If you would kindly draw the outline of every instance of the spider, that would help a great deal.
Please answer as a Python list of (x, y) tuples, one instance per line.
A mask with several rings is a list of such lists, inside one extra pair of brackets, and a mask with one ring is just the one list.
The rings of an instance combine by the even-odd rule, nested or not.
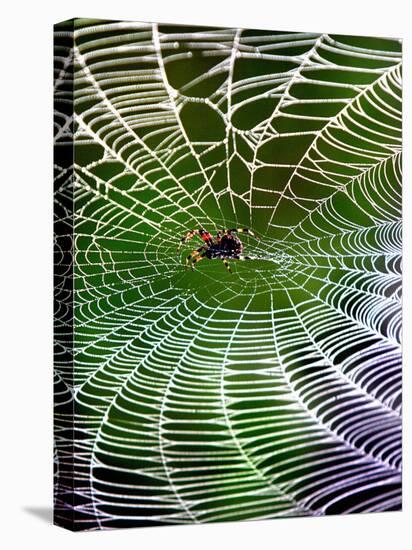
[(255, 237), (254, 233), (249, 228), (229, 229), (218, 230), (216, 237), (213, 237), (211, 233), (201, 228), (189, 231), (181, 240), (180, 246), (184, 244), (196, 235), (197, 235), (204, 241), (204, 245), (190, 253), (186, 258), (186, 266), (190, 265), (193, 270), (195, 264), (204, 258), (213, 259), (221, 259), (229, 272), (233, 273), (227, 259), (246, 260), (253, 259), (252, 257), (242, 255), (243, 245), (235, 233), (246, 233)]

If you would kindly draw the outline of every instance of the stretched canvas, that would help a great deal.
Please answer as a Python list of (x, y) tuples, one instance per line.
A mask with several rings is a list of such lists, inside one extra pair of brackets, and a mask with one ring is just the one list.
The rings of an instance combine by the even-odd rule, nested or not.
[(401, 40), (389, 38), (116, 21), (75, 19), (55, 25), (55, 429), (55, 523), (72, 530), (82, 530), (392, 511), (401, 509)]

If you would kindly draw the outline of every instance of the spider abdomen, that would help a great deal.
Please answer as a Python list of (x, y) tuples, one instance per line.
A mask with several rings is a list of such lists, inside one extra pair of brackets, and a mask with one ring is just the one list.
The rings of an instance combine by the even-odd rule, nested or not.
[(243, 249), (243, 245), (237, 237), (233, 235), (223, 235), (221, 239), (217, 242), (212, 244), (208, 249), (206, 253), (207, 258), (211, 259), (218, 258), (232, 258), (242, 253)]

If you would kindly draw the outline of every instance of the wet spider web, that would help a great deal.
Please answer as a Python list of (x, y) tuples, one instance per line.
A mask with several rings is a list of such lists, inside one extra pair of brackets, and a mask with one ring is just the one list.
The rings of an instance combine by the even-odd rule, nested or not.
[[(401, 46), (398, 40), (296, 33), (77, 20), (56, 28), (56, 151), (62, 151), (75, 138), (74, 162), (56, 162), (57, 275), (56, 280), (56, 509), (71, 508), (79, 529), (393, 510), (401, 507)], [(257, 259), (249, 262), (232, 262), (232, 277), (218, 261), (203, 260), (193, 274), (184, 269), (183, 255), (201, 244), (192, 240), (181, 254), (177, 253), (178, 238), (197, 226), (213, 231), (236, 226), (252, 228), (261, 239), (242, 236), (246, 253)], [(75, 434), (74, 450), (69, 440)]]

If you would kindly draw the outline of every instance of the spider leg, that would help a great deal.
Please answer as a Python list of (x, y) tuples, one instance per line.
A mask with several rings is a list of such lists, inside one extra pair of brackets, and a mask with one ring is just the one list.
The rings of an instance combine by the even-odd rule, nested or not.
[(198, 255), (193, 259), (192, 260), (192, 266), (191, 264), (192, 270), (193, 270), (196, 263), (202, 260), (206, 255), (206, 251), (204, 251), (204, 252)]
[(201, 228), (199, 229), (195, 229), (188, 232), (185, 236), (180, 239), (180, 242), (177, 250), (179, 251), (180, 247), (186, 243), (189, 240), (196, 235), (198, 235), (208, 246), (212, 246), (213, 242), (213, 238), (211, 234), (207, 231)]
[(234, 228), (226, 230), (227, 235), (228, 234), (235, 233), (245, 233), (250, 235), (256, 238), (258, 238), (253, 231), (248, 228)]
[(231, 274), (233, 273), (231, 268), (227, 260), (223, 258), (222, 259), (222, 260), (226, 268)]
[(199, 234), (200, 230), (199, 229), (195, 229), (186, 233), (186, 235), (181, 238), (180, 241), (178, 248), (178, 249), (189, 240), (194, 237), (194, 236)]
[(239, 255), (241, 254), (233, 256), (233, 259), (244, 261), (245, 260), (249, 260), (258, 259), (253, 257), (245, 255)]
[[(186, 268), (190, 265), (193, 270), (193, 265), (203, 257), (206, 253), (207, 248), (203, 246), (191, 252), (186, 258)], [(200, 256), (199, 260), (197, 258)]]

